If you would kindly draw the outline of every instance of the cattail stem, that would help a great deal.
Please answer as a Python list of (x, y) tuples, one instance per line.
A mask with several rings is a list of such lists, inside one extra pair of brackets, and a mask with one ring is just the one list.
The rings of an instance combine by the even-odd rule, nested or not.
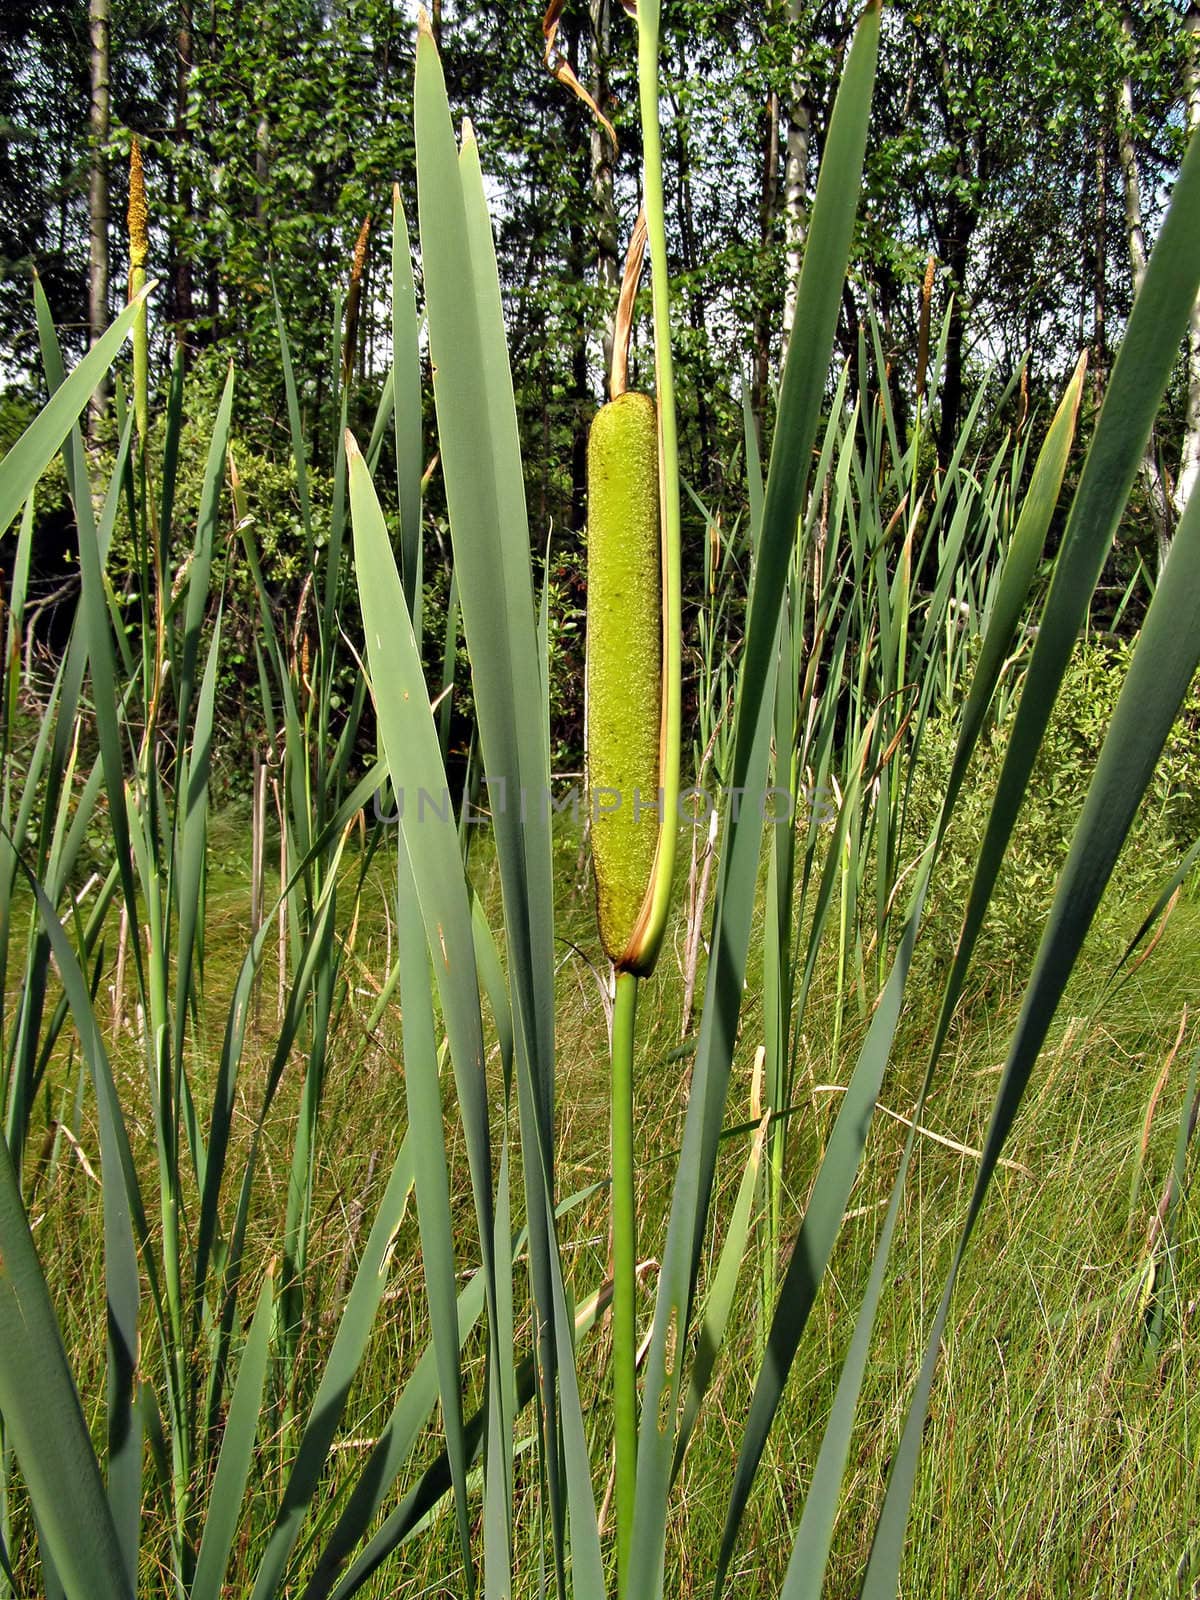
[(612, 1265), (613, 1277), (613, 1391), (618, 1583), (617, 1592), (621, 1600), (630, 1593), (629, 1570), (636, 1488), (638, 1416), (636, 1390), (636, 1213), (634, 1171), (633, 1060), (638, 977), (624, 970), (616, 975), (611, 1052)]
[(680, 777), (681, 704), (681, 522), (677, 435), (669, 306), (669, 281), (659, 113), (659, 6), (656, 0), (644, 0), (637, 5), (639, 102), (642, 126), (644, 203), (650, 257), (659, 442), (660, 506), (662, 535), (663, 665), (664, 678), (660, 746), (661, 818), (651, 900), (642, 937), (651, 947), (656, 946), (666, 922), (677, 841), (677, 813)]

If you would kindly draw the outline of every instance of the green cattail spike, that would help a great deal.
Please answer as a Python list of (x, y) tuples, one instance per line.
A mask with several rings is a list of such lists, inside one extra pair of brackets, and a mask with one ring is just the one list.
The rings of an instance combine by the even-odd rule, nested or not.
[(604, 950), (618, 969), (646, 975), (653, 967), (658, 941), (646, 941), (643, 924), (653, 881), (660, 826), (660, 750), (663, 672), (663, 630), (656, 406), (647, 395), (627, 391), (605, 405), (593, 421), (588, 450), (589, 519), (588, 528), (587, 707), (588, 780), (599, 929)]
[[(133, 300), (140, 292), (146, 281), (146, 264), (149, 252), (148, 208), (140, 147), (136, 136), (131, 142), (129, 197), (127, 216), (130, 264), (129, 283), (129, 301)], [(144, 448), (148, 430), (148, 330), (146, 309), (143, 303), (136, 316), (132, 336), (133, 349), (134, 409), (139, 440)]]

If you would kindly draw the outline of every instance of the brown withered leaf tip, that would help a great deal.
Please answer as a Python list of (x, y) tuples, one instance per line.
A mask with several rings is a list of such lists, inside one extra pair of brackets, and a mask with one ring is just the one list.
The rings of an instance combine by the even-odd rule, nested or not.
[(616, 133), (610, 120), (606, 117), (593, 97), (580, 82), (566, 57), (558, 47), (557, 38), (564, 0), (551, 0), (541, 24), (545, 43), (544, 58), (546, 67), (556, 79), (570, 89), (590, 111), (605, 132), (615, 153), (619, 147)]

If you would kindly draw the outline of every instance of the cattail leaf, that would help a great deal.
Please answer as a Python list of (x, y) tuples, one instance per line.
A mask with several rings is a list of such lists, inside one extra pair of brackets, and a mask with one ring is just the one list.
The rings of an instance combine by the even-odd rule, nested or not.
[[(457, 1336), (455, 1251), (432, 994), (425, 943), (411, 867), (403, 837), (398, 843), (397, 935), (400, 965), (400, 994), (406, 1099), (414, 1146), (413, 1158), (423, 1270), (436, 1358), (447, 1452), (451, 1465), (460, 1544), (465, 1566), (470, 1567), (470, 1529)], [(498, 1292), (505, 1275), (498, 1273)]]
[(490, 1132), (481, 1009), (470, 909), (445, 774), (412, 627), (382, 513), (358, 446), (348, 437), (349, 481), (359, 593), (380, 733), (400, 811), (400, 827), (411, 868), (446, 1025), (467, 1149), (489, 1304), (489, 1354), (492, 1384), (497, 1382), (497, 1304)]
[[(207, 1427), (216, 1429), (222, 1409), (228, 1356), (236, 1320), (244, 1249), (264, 1124), (286, 1070), (293, 1059), (293, 1048), (309, 1020), (309, 998), (315, 988), (319, 974), (336, 962), (336, 950), (333, 915), (339, 851), (335, 851), (329, 865), (329, 877), (313, 908), (311, 929), (300, 947), (293, 980), (268, 1067), (260, 1107), (252, 1129), (249, 1151), (244, 1159), (235, 1214), (225, 1247), (221, 1285), (221, 1310), (208, 1377), (206, 1404)], [(206, 1170), (215, 1219), (215, 1205), (228, 1148), (227, 1142), (215, 1160), (211, 1141)], [(238, 1026), (237, 1009), (243, 997), (248, 1003), (248, 984), (232, 1007), (226, 1035), (227, 1044), (235, 1030), (244, 1037), (245, 1017)], [(254, 962), (248, 958), (243, 970), (260, 962), (270, 927), (269, 919), (259, 932)], [(236, 1087), (236, 1058), (231, 1058), (233, 1068), (223, 1087), (227, 1095)], [(204, 1281), (197, 1275), (196, 1320), (202, 1312), (200, 1284)], [(204, 1240), (206, 1251), (211, 1252), (216, 1232)]]
[[(183, 1080), (187, 1021), (196, 990), (196, 960), (202, 953), (202, 893), (206, 862), (209, 775), (211, 764), (217, 678), (223, 619), (218, 611), (197, 702), (192, 738), (181, 763), (172, 882), (178, 913), (173, 1051), (176, 1080)], [(203, 1159), (196, 1165), (203, 1186)]]
[[(108, 549), (100, 537), (111, 536), (113, 521), (105, 518), (97, 528), (82, 436), (73, 420), (68, 429), (63, 455), (77, 523), (81, 589), (77, 620), (68, 649), (63, 698), (55, 728), (43, 836), (55, 809), (68, 758), (85, 664), (90, 668), (97, 736), (109, 803), (109, 817), (126, 905), (133, 908), (136, 898), (124, 801), (123, 743), (117, 697), (114, 639), (104, 577)], [(34, 283), (40, 346), (49, 386), (54, 390), (51, 406), (72, 380), (63, 377), (62, 361), (49, 306), (39, 282)], [(139, 943), (134, 948), (135, 965), (140, 975), (143, 959)], [(115, 513), (117, 498), (114, 485), (106, 506)], [(127, 420), (122, 436), (128, 446), (129, 424)]]
[[(756, 551), (762, 524), (764, 488), (759, 441), (758, 425), (750, 407), (750, 391), (748, 383), (743, 382), (742, 393), (743, 432), (749, 509), (750, 545), (752, 552)], [(824, 476), (818, 473), (818, 482)]]
[(754, 1134), (730, 1217), (724, 1243), (708, 1288), (708, 1296), (699, 1330), (696, 1359), (692, 1367), (687, 1394), (676, 1441), (672, 1480), (678, 1475), (725, 1337), (737, 1282), (753, 1220), (755, 1195), (758, 1187), (764, 1147), (771, 1120), (768, 1113)]
[[(301, 1596), (301, 1600), (326, 1600), (347, 1561), (369, 1528), (398, 1475), (409, 1462), (438, 1400), (437, 1349), (432, 1340), (425, 1348), (368, 1457), (344, 1509)], [(458, 1348), (459, 1353), (483, 1313), (485, 1301), (483, 1272), (476, 1272), (458, 1298)], [(362, 1582), (376, 1567), (374, 1539), (362, 1558)], [(338, 1589), (339, 1595), (355, 1592), (349, 1575)], [(448, 1455), (444, 1493), (453, 1489)], [(390, 1552), (390, 1548), (377, 1555), (380, 1561)], [(472, 1449), (477, 1442), (477, 1435), (472, 1437)]]
[[(920, 873), (903, 940), (860, 1061), (877, 1095), (891, 1047), (926, 887), (936, 859), (935, 850), (952, 814), (1003, 661), (1019, 619), (1054, 510), (1074, 433), (1083, 373), (1079, 365), (1044, 442), (1018, 522), (997, 601), (968, 698), (952, 768), (927, 858)], [(871, 1273), (857, 1316), (794, 1543), (785, 1582), (784, 1600), (817, 1600), (838, 1507), (855, 1414), (910, 1159), (930, 1076), (922, 1091), (874, 1255)], [(820, 1185), (829, 1156), (837, 1150), (842, 1173), (835, 1203), (845, 1209), (861, 1157), (874, 1105), (847, 1105), (859, 1075), (857, 1067), (817, 1179)], [(813, 1300), (808, 1296), (802, 1309), (784, 1289), (773, 1326), (772, 1340), (783, 1377), (789, 1370)], [(805, 1247), (801, 1280), (819, 1279), (828, 1260), (813, 1251), (807, 1212), (795, 1254)], [(774, 1373), (770, 1385), (777, 1405), (781, 1387)], [(765, 1372), (756, 1386), (755, 1404), (764, 1388)]]
[(1200, 228), (1200, 139), (1193, 138), (1117, 357), (1068, 518), (972, 882), (960, 938), (945, 989), (935, 1037), (935, 1054), (945, 1037), (994, 888), (1004, 854), (1067, 666), (1123, 511), (1200, 286), (1200, 259), (1193, 243)]
[(161, 483), (160, 506), (160, 551), (171, 550), (181, 435), (184, 421), (183, 408), (186, 361), (186, 348), (181, 342), (176, 348), (173, 359), (164, 417), (163, 440), (159, 472)]
[(479, 736), (502, 883), (511, 976), (517, 993), (518, 1053), (533, 1076), (538, 1114), (538, 1143), (548, 1175), (552, 1170), (553, 1052), (553, 901), (550, 847), (548, 739), (543, 719), (524, 483), (495, 257), (476, 142), (468, 127), (457, 152), (441, 68), (431, 34), (423, 30), (419, 39), (415, 104), (421, 244), (440, 445), (463, 626), (472, 663)]
[(667, 1495), (674, 1444), (674, 1426), (661, 1427), (664, 1415), (674, 1423), (680, 1401), (684, 1349), (703, 1241), (748, 950), (756, 887), (761, 823), (757, 802), (767, 783), (779, 625), (791, 552), (802, 510), (813, 441), (816, 435), (856, 211), (880, 28), (879, 7), (872, 3), (860, 22), (837, 96), (812, 215), (767, 480), (736, 719), (732, 782), (746, 796), (737, 819), (731, 809), (725, 821), (703, 1016), (647, 1362), (638, 1456), (638, 1492), (631, 1564), (650, 1600), (662, 1595)]
[[(0, 1276), (0, 1335), (5, 1357), (0, 1363), (0, 1410), (36, 1514), (40, 1544), (62, 1583), (74, 1594), (95, 1596), (97, 1600), (131, 1600), (133, 1588), (126, 1571), (97, 1463), (21, 1198), (6, 1142), (0, 1137), (0, 1246), (4, 1268)], [(62, 1494), (63, 1483), (71, 1484), (70, 1496)]]
[[(212, 1090), (212, 1102), (195, 1251), (196, 1319), (200, 1318), (219, 1223), (218, 1206), (224, 1178), (236, 1099), (239, 1069), (252, 1016), (253, 987), (271, 935), (274, 914), (319, 854), (325, 853), (377, 791), (384, 778), (382, 762), (371, 768), (313, 842), (311, 855), (295, 864), (290, 881), (282, 885), (279, 900), (256, 934), (241, 964), (228, 1010), (224, 1035)], [(289, 1001), (289, 1010), (280, 1034), (284, 1065), (298, 1025), (298, 1008)], [(272, 1082), (283, 1069), (278, 1048), (273, 1059), (267, 1093), (273, 1094)], [(306, 982), (312, 967), (302, 964), (296, 980), (298, 986)], [(314, 939), (324, 916), (318, 907)]]
[[(755, 1385), (728, 1500), (713, 1588), (714, 1597), (721, 1594), (747, 1503), (798, 1343), (815, 1301), (841, 1226), (890, 1052), (928, 876), (925, 870), (918, 879), (916, 908), (911, 914), (891, 977), (878, 1004), (825, 1149), (772, 1316), (766, 1354)], [(862, 736), (854, 783), (844, 796), (823, 874), (822, 893), (813, 922), (823, 922), (834, 875), (839, 871), (850, 819), (854, 816), (863, 760), (872, 736), (869, 727)], [(805, 999), (815, 953), (811, 948), (802, 994)]]
[(242, 1509), (260, 1414), (270, 1348), (274, 1305), (272, 1274), (266, 1274), (240, 1361), (206, 1512), (204, 1528), (189, 1596), (191, 1600), (221, 1600), (226, 1571)]
[[(127, 1593), (133, 1593), (140, 1530), (141, 1432), (135, 1389), (140, 1291), (138, 1259), (141, 1248), (157, 1307), (162, 1308), (150, 1248), (150, 1235), (119, 1099), (94, 1012), (88, 984), (70, 943), (40, 883), (30, 881), (73, 1017), (96, 1098), (103, 1175), (104, 1265), (108, 1336), (107, 1399), (109, 1528), (113, 1535)], [(31, 1385), (35, 1420), (39, 1403), (58, 1408), (56, 1427), (36, 1432), (27, 1449), (51, 1452), (49, 1469), (38, 1460), (20, 1462), (41, 1525), (49, 1530), (59, 1518), (63, 1464), (52, 1455), (55, 1448), (67, 1449), (66, 1461), (77, 1460), (77, 1450), (67, 1438), (70, 1430), (56, 1365), (67, 1371), (56, 1323), (51, 1336), (45, 1327), (36, 1292), (23, 1282), (18, 1286), (28, 1326), (19, 1343), (31, 1339), (31, 1349), (45, 1359), (46, 1371), (37, 1377), (25, 1372), (18, 1382)], [(48, 1470), (54, 1504), (46, 1506), (39, 1500), (41, 1474)], [(72, 1584), (57, 1552), (54, 1559), (69, 1588)], [(6, 1268), (9, 1264), (9, 1241), (0, 1242)], [(4, 1371), (14, 1348), (5, 1340)], [(0, 1407), (9, 1422), (8, 1404), (0, 1394)], [(32, 1309), (24, 1308), (28, 1288)], [(97, 1592), (84, 1585), (79, 1592)]]
[(196, 537), (188, 573), (188, 585), (184, 611), (178, 703), (181, 727), (191, 722), (191, 701), (199, 655), (200, 639), (208, 603), (231, 419), (234, 388), (234, 370), (231, 363), (213, 425), (198, 508)]
[[(326, 1600), (342, 1569), (370, 1525), (400, 1471), (408, 1461), (437, 1400), (436, 1352), (431, 1342), (423, 1352), (361, 1472), (345, 1508), (300, 1600)], [(389, 1519), (337, 1591), (339, 1595), (353, 1593), (407, 1534), (403, 1531), (391, 1542), (399, 1523)], [(458, 1345), (460, 1352), (484, 1309), (484, 1285), (482, 1272), (476, 1272), (458, 1297)], [(561, 1202), (555, 1214), (560, 1217), (593, 1198), (602, 1186), (592, 1185)], [(532, 1373), (531, 1365), (512, 1371), (514, 1406), (527, 1404), (533, 1390), (530, 1385), (520, 1389), (520, 1372)], [(527, 1245), (527, 1230), (521, 1230), (512, 1241), (510, 1259), (516, 1261)], [(442, 1460), (446, 1467), (441, 1494), (449, 1493), (452, 1486), (448, 1460), (443, 1451)], [(475, 1450), (479, 1435), (466, 1429)]]
[[(1130, 487), (1198, 287), (1200, 265), (1188, 243), (1200, 222), (1200, 139), (1193, 139), (1122, 345), (1072, 507), (993, 804), (955, 960), (944, 994), (922, 1096), (928, 1090), (998, 870), (1072, 647)], [(878, 1525), (863, 1592), (876, 1597), (895, 1592), (924, 1416), (953, 1285), (988, 1183), (1047, 1028), (1122, 841), (1196, 664), (1186, 665), (1194, 631), (1182, 622), (1196, 573), (1199, 509), (1192, 501), (1175, 537), (1185, 558), (1174, 580), (1169, 610), (1154, 597), (1135, 653), (1136, 675), (1131, 667), (1072, 842), (1004, 1073), (968, 1216), (945, 1287)], [(1157, 731), (1178, 684), (1177, 697), (1159, 737)]]
[(70, 430), (112, 364), (138, 312), (154, 285), (149, 284), (131, 305), (127, 307), (61, 385), (0, 462), (0, 533), (5, 533), (66, 438)]
[(375, 413), (368, 446), (364, 456), (373, 478), (376, 474), (384, 443), (393, 423), (394, 401), (393, 374), (389, 373), (383, 383)]
[[(463, 625), (472, 666), (479, 736), (500, 874), (513, 1013), (531, 1270), (538, 1317), (547, 1471), (556, 1566), (565, 1584), (566, 1552), (560, 1449), (568, 1450), (565, 1471), (568, 1499), (574, 1498), (575, 1584), (580, 1595), (603, 1582), (583, 1430), (569, 1352), (570, 1336), (552, 1219), (554, 1084), (554, 964), (548, 732), (542, 714), (545, 696), (539, 661), (524, 486), (495, 255), (477, 146), (469, 126), (457, 151), (440, 62), (428, 26), (419, 33), (414, 104), (422, 258), (439, 435)], [(565, 1434), (561, 1448), (557, 1406), (561, 1380)]]
[[(443, 1449), (374, 1536), (333, 1592), (333, 1600), (347, 1600), (365, 1585), (388, 1556), (417, 1531), (450, 1488), (449, 1462)], [(582, 1344), (611, 1302), (611, 1285), (607, 1285), (578, 1305), (571, 1321), (572, 1344)], [(535, 1359), (526, 1358), (515, 1367), (515, 1391), (518, 1411), (523, 1410), (535, 1397), (537, 1370)], [(481, 1407), (466, 1424), (466, 1437), (472, 1460), (476, 1457), (484, 1439), (486, 1411)], [(595, 1191), (594, 1187), (560, 1204), (556, 1214), (560, 1215)], [(305, 1594), (301, 1600), (324, 1600), (325, 1589)], [(516, 1243), (514, 1258), (520, 1249), (524, 1238)], [(571, 1593), (580, 1593), (577, 1579)]]
[(305, 542), (306, 570), (312, 571), (315, 564), (315, 542), (308, 485), (307, 456), (299, 399), (286, 329), (276, 287), (272, 279), (272, 294), (276, 324), (279, 340), (293, 460), (293, 469)]
[(420, 638), (418, 615), (420, 597), (423, 452), (419, 322), (406, 217), (397, 184), (393, 191), (393, 222), (391, 259), (393, 364), (391, 376), (400, 537), (399, 549), (401, 577), (414, 628)]
[(1118, 974), (1129, 962), (1149, 932), (1164, 914), (1180, 888), (1200, 860), (1200, 837), (1186, 852), (1175, 871), (1164, 885), (1155, 901), (1109, 974), (1107, 985), (1110, 994)]
[[(1200, 612), (1200, 499), (1193, 495), (1176, 531), (1167, 568), (1151, 602), (1073, 837), (1004, 1067), (967, 1214), (935, 1318), (877, 1526), (862, 1591), (867, 1600), (882, 1600), (896, 1594), (921, 1440), (939, 1349), (955, 1284), (990, 1183), (1054, 1015), (1121, 848), (1200, 659), (1200, 634), (1193, 621)], [(1190, 152), (1185, 204), (1200, 207), (1200, 139), (1194, 139)], [(1122, 472), (1110, 488), (1117, 495), (1127, 494), (1130, 482)], [(1134, 314), (1152, 285), (1153, 256)], [(1154, 257), (1171, 239), (1165, 223)], [(1102, 441), (1098, 428), (1092, 451)]]

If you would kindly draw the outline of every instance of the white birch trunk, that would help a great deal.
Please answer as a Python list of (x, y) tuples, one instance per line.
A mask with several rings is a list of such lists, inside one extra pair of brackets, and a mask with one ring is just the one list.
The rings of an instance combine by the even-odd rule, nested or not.
[[(809, 158), (812, 116), (811, 86), (801, 30), (799, 37), (787, 110), (787, 127), (784, 167), (783, 204), (786, 253), (786, 279), (783, 321), (783, 354), (785, 359), (795, 317), (798, 287), (809, 221)], [(794, 25), (800, 22), (806, 10), (801, 0), (788, 0), (788, 17)]]
[[(94, 344), (107, 328), (109, 275), (108, 233), (110, 201), (106, 148), (110, 129), (110, 0), (89, 0), (90, 85), (89, 146), (89, 284), (88, 300), (89, 342)], [(105, 388), (101, 385), (92, 399), (88, 418), (91, 425), (103, 409)]]
[[(614, 190), (614, 151), (608, 134), (594, 117), (590, 129), (590, 168), (596, 253), (597, 286), (602, 292), (602, 303), (610, 308), (605, 317), (601, 336), (603, 369), (606, 378), (611, 371), (615, 306), (620, 277), (618, 224)], [(589, 91), (601, 113), (608, 114), (608, 64), (610, 48), (610, 0), (590, 0), (589, 8), (591, 22)]]
[[(1200, 475), (1200, 295), (1192, 310), (1187, 342), (1187, 392), (1184, 435), (1175, 494), (1175, 512), (1180, 518)], [(1189, 135), (1195, 138), (1200, 132), (1200, 0), (1191, 0), (1185, 26), (1189, 35), (1185, 73), (1186, 116)]]
[[(1131, 265), (1134, 299), (1140, 291), (1145, 275), (1148, 255), (1143, 222), (1140, 167), (1134, 140), (1133, 122), (1134, 116), (1132, 81), (1127, 75), (1121, 82), (1117, 123), (1118, 154), (1123, 174), (1126, 233)], [(1158, 458), (1156, 439), (1152, 431), (1141, 463), (1140, 472), (1156, 539), (1158, 571), (1161, 575), (1170, 547), (1172, 528), (1172, 512)], [(1121, 23), (1127, 40), (1132, 42), (1133, 23), (1127, 11)]]

